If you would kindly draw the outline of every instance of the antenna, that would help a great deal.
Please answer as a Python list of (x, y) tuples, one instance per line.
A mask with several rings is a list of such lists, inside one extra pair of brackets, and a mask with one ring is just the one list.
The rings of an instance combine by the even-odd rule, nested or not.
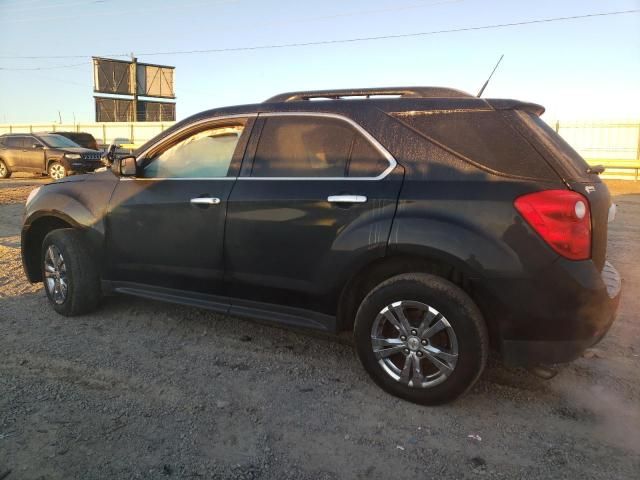
[(479, 99), (486, 88), (493, 75), (497, 69), (502, 60), (504, 56), (504, 54), (502, 54), (500, 58), (496, 64), (490, 75), (484, 84), (479, 91), (477, 95)]

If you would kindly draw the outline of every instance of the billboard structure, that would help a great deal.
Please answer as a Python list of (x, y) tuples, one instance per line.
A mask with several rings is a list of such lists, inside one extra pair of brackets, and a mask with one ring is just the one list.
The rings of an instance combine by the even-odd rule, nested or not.
[[(174, 82), (174, 67), (169, 66), (140, 63), (134, 58), (130, 61), (117, 60), (97, 57), (93, 57), (94, 93), (96, 117), (97, 122), (161, 121), (175, 121), (175, 101)], [(140, 101), (139, 97), (149, 97)]]

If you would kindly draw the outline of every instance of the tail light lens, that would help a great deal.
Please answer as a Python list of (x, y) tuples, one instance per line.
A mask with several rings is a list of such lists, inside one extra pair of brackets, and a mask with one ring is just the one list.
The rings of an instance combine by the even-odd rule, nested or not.
[(514, 203), (515, 207), (528, 223), (544, 240), (554, 251), (571, 260), (585, 260), (591, 258), (591, 217), (588, 199), (578, 193), (568, 190), (547, 190), (524, 195), (517, 198)]

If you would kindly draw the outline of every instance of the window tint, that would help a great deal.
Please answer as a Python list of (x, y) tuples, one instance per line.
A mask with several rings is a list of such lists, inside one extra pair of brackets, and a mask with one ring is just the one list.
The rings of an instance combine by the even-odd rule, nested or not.
[(399, 119), (435, 141), (447, 147), (463, 157), (498, 172), (526, 177), (543, 178), (556, 178), (554, 172), (536, 150), (498, 112), (475, 111), (477, 112), (436, 113), (407, 115), (397, 114)]
[(566, 176), (571, 179), (584, 180), (590, 180), (588, 173), (589, 166), (585, 160), (558, 134), (538, 116), (527, 112), (517, 112), (517, 116), (533, 135), (536, 142), (541, 144), (553, 158), (556, 161), (563, 167)]
[(243, 126), (226, 126), (209, 129), (195, 134), (172, 146), (155, 157), (144, 169), (144, 178), (203, 178), (226, 177), (234, 152), (243, 129)]
[(349, 164), (348, 173), (348, 177), (376, 177), (384, 172), (389, 166), (389, 161), (382, 155), (380, 151), (371, 144), (372, 143), (360, 135), (356, 135)]
[(23, 142), (24, 137), (8, 137), (5, 142), (5, 145), (10, 148), (24, 148), (24, 140)]
[(377, 176), (390, 165), (372, 145), (350, 125), (341, 120), (321, 117), (284, 116), (267, 118), (259, 142), (251, 175), (255, 177), (311, 177)]

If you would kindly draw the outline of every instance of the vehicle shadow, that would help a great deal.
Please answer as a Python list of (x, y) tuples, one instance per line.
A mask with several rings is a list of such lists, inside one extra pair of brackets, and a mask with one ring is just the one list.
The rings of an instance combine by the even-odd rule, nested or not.
[[(117, 319), (125, 328), (148, 329), (146, 335), (169, 335), (181, 339), (192, 339), (200, 335), (214, 340), (198, 339), (198, 343), (214, 350), (223, 344), (229, 347), (229, 356), (242, 356), (248, 342), (266, 351), (279, 351), (292, 361), (303, 361), (321, 368), (328, 355), (336, 355), (331, 363), (340, 363), (339, 369), (348, 367), (351, 374), (365, 383), (371, 384), (355, 355), (351, 332), (343, 332), (337, 335), (308, 329), (292, 328), (273, 323), (214, 313), (207, 310), (130, 297), (113, 296), (104, 299), (100, 315)], [(492, 352), (486, 368), (474, 392), (490, 392), (493, 384), (528, 392), (548, 392), (547, 382), (523, 369), (506, 367), (497, 352)], [(340, 369), (324, 372), (329, 376), (341, 376)], [(275, 367), (277, 359), (272, 359)]]

